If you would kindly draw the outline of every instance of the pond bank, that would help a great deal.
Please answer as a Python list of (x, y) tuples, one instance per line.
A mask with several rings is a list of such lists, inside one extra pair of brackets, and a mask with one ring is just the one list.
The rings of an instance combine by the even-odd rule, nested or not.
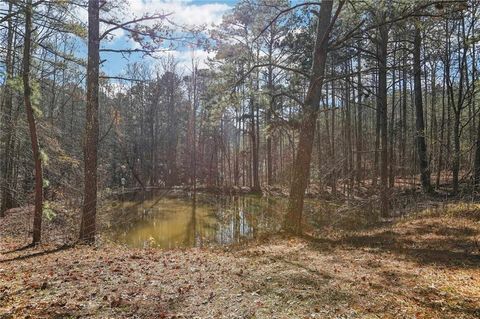
[(428, 211), (400, 221), (368, 229), (338, 232), (333, 231), (301, 238), (279, 235), (223, 249), (176, 249), (167, 251), (156, 249), (134, 249), (103, 243), (96, 247), (78, 246), (62, 249), (52, 244), (8, 253), (22, 245), (17, 239), (2, 228), (20, 215), (8, 214), (0, 228), (0, 318), (133, 318), (364, 318), (477, 318), (480, 314), (480, 205), (456, 205), (439, 211)]

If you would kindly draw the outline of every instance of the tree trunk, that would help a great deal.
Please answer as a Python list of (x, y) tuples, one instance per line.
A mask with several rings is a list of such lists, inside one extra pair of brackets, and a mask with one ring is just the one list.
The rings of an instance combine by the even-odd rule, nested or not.
[(177, 155), (178, 133), (178, 125), (177, 116), (175, 108), (176, 106), (175, 91), (176, 81), (177, 81), (175, 73), (168, 71), (166, 79), (168, 84), (167, 91), (168, 96), (167, 113), (167, 124), (168, 128), (167, 137), (166, 162), (167, 166), (166, 187), (172, 187), (177, 184), (178, 180), (177, 167)]
[[(375, 132), (374, 153), (374, 159), (372, 173), (372, 186), (376, 187), (378, 182), (379, 168), (379, 159), (380, 137), (380, 113), (379, 109), (376, 110), (375, 119)], [(375, 80), (374, 84), (377, 89), (377, 97), (378, 95), (378, 76)]]
[(424, 118), (421, 80), (421, 35), (420, 28), (417, 24), (415, 28), (414, 43), (414, 65), (413, 63), (414, 81), (415, 107), (416, 117), (416, 128), (415, 137), (417, 145), (417, 150), (419, 161), (422, 188), (424, 192), (430, 192), (431, 190), (430, 173), (425, 136)]
[[(250, 96), (251, 110), (251, 123), (252, 127), (251, 131), (252, 153), (252, 170), (253, 186), (252, 191), (255, 193), (260, 193), (261, 191), (259, 175), (259, 141), (260, 137), (259, 124), (259, 109), (258, 102), (253, 95)], [(251, 88), (254, 87), (255, 91), (259, 92), (259, 74), (257, 69), (255, 81), (255, 88), (252, 82)], [(257, 60), (258, 58), (258, 51), (257, 53)]]
[(477, 127), (477, 133), (475, 149), (474, 168), (474, 176), (473, 178), (474, 182), (474, 186), (477, 187), (480, 185), (480, 122), (479, 120), (479, 124)]
[[(1, 196), (0, 217), (4, 216), (5, 211), (13, 207), (14, 205), (12, 186), (12, 178), (14, 149), (13, 132), (14, 128), (12, 114), (13, 116), (13, 97), (9, 82), (13, 77), (14, 68), (13, 67), (13, 44), (14, 30), (11, 17), (7, 22), (8, 23), (7, 40), (7, 50), (5, 63), (6, 65), (6, 77), (4, 87), (1, 112), (2, 114), (2, 119), (1, 128), (3, 132), (1, 141), (4, 146), (3, 161), (3, 165), (1, 169)], [(9, 6), (9, 14), (12, 14), (12, 4), (10, 1)]]
[(43, 188), (42, 167), (35, 120), (34, 113), (31, 100), (32, 92), (30, 85), (30, 71), (31, 49), (32, 19), (32, 5), (31, 0), (26, 2), (25, 11), (25, 30), (24, 39), (23, 62), (23, 74), (24, 100), (29, 128), (35, 171), (35, 199), (34, 210), (33, 233), (33, 244), (39, 243), (41, 239), (42, 207), (43, 205)]
[(329, 33), (329, 27), (332, 14), (333, 1), (324, 1), (322, 2), (317, 24), (315, 46), (313, 54), (313, 63), (309, 86), (305, 100), (304, 110), (301, 122), (298, 147), (291, 184), (288, 211), (285, 222), (285, 226), (286, 230), (296, 233), (301, 233), (301, 225), (305, 191), (307, 187), (309, 179), (311, 156), (314, 138), (315, 128), (325, 71)]
[[(396, 100), (396, 74), (395, 70), (392, 70), (392, 90), (391, 97), (392, 95), (391, 103), (392, 107), (391, 108), (391, 112), (389, 132), (389, 178), (388, 176), (389, 183), (389, 187), (392, 188), (395, 186), (395, 178), (396, 174), (395, 165), (395, 151), (394, 153), (395, 143), (394, 135), (395, 133), (395, 122)], [(396, 63), (396, 50), (397, 44), (395, 46), (393, 57), (393, 65), (397, 64)]]
[(400, 149), (402, 168), (402, 178), (405, 177), (406, 170), (407, 154), (406, 150), (407, 142), (407, 69), (406, 64), (407, 66), (406, 52), (404, 52), (404, 56), (403, 63), (404, 67), (402, 69), (402, 93), (401, 108), (402, 112), (401, 121), (401, 129), (402, 135)]
[(460, 111), (455, 110), (454, 115), (454, 123), (453, 132), (454, 144), (452, 168), (453, 182), (452, 180), (453, 186), (453, 193), (457, 195), (459, 188), (459, 181), (460, 159), (460, 115), (461, 117)]
[[(380, 135), (380, 186), (381, 212), (382, 216), (386, 216), (388, 214), (389, 206), (389, 196), (388, 173), (388, 164), (387, 119), (387, 63), (388, 27), (384, 22), (379, 29), (378, 58), (379, 65), (378, 76), (377, 110), (378, 114)], [(385, 22), (385, 17), (381, 20)]]
[[(474, 166), (474, 186), (477, 187), (480, 185), (480, 116), (477, 126), (476, 147), (475, 151)], [(477, 79), (477, 74), (476, 53), (473, 49), (472, 56), (472, 65), (473, 63), (472, 72), (472, 78)], [(472, 101), (474, 111), (476, 111), (476, 102), (475, 93)], [(476, 91), (476, 84), (475, 79), (472, 83), (472, 92), (477, 92)]]
[(445, 96), (446, 92), (445, 87), (446, 80), (445, 82), (445, 69), (443, 74), (442, 99), (442, 104), (441, 121), (440, 132), (439, 145), (437, 169), (436, 184), (436, 188), (440, 187), (442, 169), (443, 165), (443, 153), (444, 145), (445, 125), (446, 109)]
[[(331, 190), (332, 194), (336, 194), (337, 191), (336, 186), (336, 171), (337, 171), (336, 167), (337, 165), (336, 160), (336, 156), (335, 133), (335, 110), (336, 106), (335, 91), (335, 84), (333, 81), (331, 84), (331, 99), (332, 103), (331, 112), (331, 141), (330, 139), (331, 147), (331, 170), (330, 168), (331, 177), (330, 181), (331, 185)], [(333, 73), (333, 66), (332, 71)]]
[[(268, 108), (266, 111), (266, 125), (270, 125), (273, 110), (274, 112), (275, 100), (274, 94), (273, 75), (273, 67), (269, 65), (268, 72), (268, 84), (269, 93), (271, 94)], [(267, 154), (267, 185), (271, 186), (273, 182), (273, 169), (272, 146), (272, 131), (267, 132), (266, 142)], [(273, 51), (272, 46), (273, 39), (270, 39), (269, 52), (269, 62), (272, 63), (272, 55)]]
[(250, 109), (251, 123), (251, 131), (250, 133), (252, 149), (252, 182), (253, 180), (252, 191), (256, 193), (262, 192), (261, 191), (259, 179), (259, 155), (257, 139), (257, 128), (256, 121), (254, 99), (252, 95), (250, 98), (250, 105), (251, 111)]
[(98, 113), (99, 65), (99, 46), (100, 42), (99, 35), (99, 0), (89, 0), (88, 9), (88, 53), (87, 76), (87, 93), (84, 152), (84, 198), (80, 236), (80, 240), (92, 244), (95, 240), (96, 222), (97, 183), (98, 134), (99, 130)]
[(363, 141), (363, 115), (362, 96), (362, 92), (360, 87), (361, 79), (361, 55), (359, 50), (358, 54), (357, 67), (357, 80), (359, 87), (357, 91), (357, 99), (358, 103), (357, 108), (357, 124), (356, 157), (356, 173), (357, 183), (360, 184), (363, 180), (362, 163)]

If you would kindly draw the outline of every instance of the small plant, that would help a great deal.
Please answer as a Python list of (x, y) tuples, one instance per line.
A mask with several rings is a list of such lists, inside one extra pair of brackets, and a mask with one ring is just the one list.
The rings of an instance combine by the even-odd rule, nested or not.
[(50, 202), (46, 201), (43, 204), (43, 216), (49, 221), (51, 221), (55, 219), (57, 215), (55, 211), (51, 208)]

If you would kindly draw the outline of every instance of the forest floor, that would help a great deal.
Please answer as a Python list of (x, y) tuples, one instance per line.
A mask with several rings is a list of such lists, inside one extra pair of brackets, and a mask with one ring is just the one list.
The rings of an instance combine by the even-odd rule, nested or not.
[[(414, 216), (359, 229), (339, 232), (332, 231), (303, 237), (290, 237), (279, 235), (239, 247), (182, 250), (132, 249), (104, 243), (94, 247), (78, 245), (73, 247), (58, 246), (53, 240), (37, 247), (24, 249), (12, 229), (25, 226), (30, 217), (27, 208), (10, 212), (0, 224), (0, 318), (480, 318), (480, 205), (462, 205), (457, 203), (438, 210), (419, 213)], [(46, 231), (62, 226), (45, 224)]]

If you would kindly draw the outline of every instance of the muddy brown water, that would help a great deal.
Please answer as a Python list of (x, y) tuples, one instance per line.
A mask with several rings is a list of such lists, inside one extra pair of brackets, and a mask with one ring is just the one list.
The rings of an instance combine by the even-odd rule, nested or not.
[[(226, 196), (203, 194), (197, 194), (195, 201), (190, 194), (175, 195), (162, 193), (150, 195), (146, 198), (130, 198), (122, 200), (116, 200), (109, 203), (106, 208), (110, 216), (107, 223), (106, 236), (111, 241), (131, 247), (139, 248), (152, 247), (166, 248), (197, 247), (215, 245), (226, 245), (238, 243), (264, 235), (276, 233), (281, 229), (287, 205), (287, 198), (248, 195), (236, 196)], [(306, 205), (307, 216), (314, 212), (331, 210), (331, 204), (326, 202), (309, 200)]]

